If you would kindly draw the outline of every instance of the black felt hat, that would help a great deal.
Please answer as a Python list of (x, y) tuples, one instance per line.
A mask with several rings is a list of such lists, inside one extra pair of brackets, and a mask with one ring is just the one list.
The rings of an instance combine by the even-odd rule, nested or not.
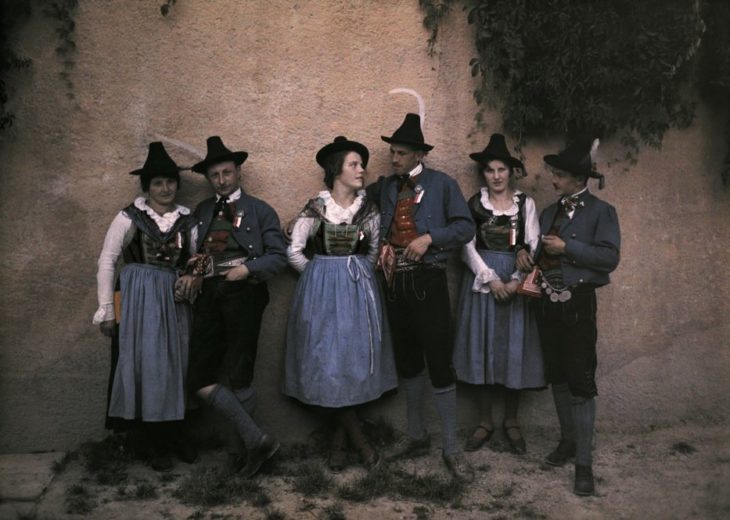
[(319, 150), (316, 155), (316, 160), (318, 164), (324, 168), (326, 159), (331, 154), (341, 151), (353, 151), (358, 153), (362, 160), (363, 167), (366, 167), (369, 159), (369, 151), (365, 146), (357, 142), (348, 140), (345, 136), (336, 136), (334, 141), (326, 145)]
[(395, 131), (391, 137), (381, 136), (382, 140), (388, 143), (407, 145), (425, 151), (430, 151), (434, 146), (425, 143), (421, 127), (420, 117), (418, 114), (408, 113), (405, 117), (404, 121), (400, 127)]
[(522, 162), (510, 154), (506, 145), (505, 137), (501, 134), (494, 133), (490, 138), (489, 142), (483, 151), (469, 154), (469, 158), (485, 166), (489, 161), (496, 160), (501, 161), (511, 168), (518, 168), (524, 171), (524, 166)]
[(592, 154), (597, 150), (599, 144), (599, 140), (586, 137), (582, 137), (577, 139), (570, 145), (563, 150), (556, 154), (545, 155), (543, 159), (548, 165), (560, 170), (565, 171), (577, 177), (594, 178), (599, 179), (599, 189), (603, 189), (605, 182), (604, 176), (595, 170), (595, 165), (592, 158)]
[(148, 179), (158, 176), (174, 178), (179, 180), (179, 174), (180, 168), (168, 154), (161, 142), (150, 142), (147, 157), (142, 168), (130, 172), (131, 175), (138, 175)]
[(233, 152), (226, 147), (219, 136), (212, 136), (207, 139), (207, 153), (205, 159), (195, 164), (191, 169), (197, 173), (206, 174), (209, 167), (216, 164), (227, 161), (233, 161), (237, 166), (242, 164), (248, 158), (248, 153), (244, 151)]

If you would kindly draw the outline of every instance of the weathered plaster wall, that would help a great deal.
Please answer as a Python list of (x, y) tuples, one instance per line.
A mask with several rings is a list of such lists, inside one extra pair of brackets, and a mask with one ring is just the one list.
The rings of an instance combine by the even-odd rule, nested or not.
[[(0, 137), (3, 188), (0, 197), (0, 240), (3, 262), (0, 279), (0, 452), (63, 449), (102, 435), (109, 346), (90, 321), (95, 308), (95, 263), (108, 222), (137, 194), (137, 181), (126, 173), (143, 162), (147, 143), (159, 133), (203, 148), (206, 136), (219, 133), (228, 145), (251, 153), (243, 171), (246, 190), (272, 203), (284, 221), (290, 219), (322, 183), (313, 153), (339, 133), (355, 138), (371, 147), (371, 178), (387, 171), (387, 148), (379, 136), (391, 133), (417, 104), (411, 96), (387, 94), (394, 87), (417, 89), (426, 101), (425, 135), (435, 147), (428, 164), (452, 173), (468, 196), (479, 187), (468, 153), (483, 148), (489, 133), (500, 130), (499, 115), (489, 114), (486, 130), (471, 134), (474, 108), (468, 64), (471, 54), (470, 29), (460, 11), (453, 13), (441, 32), (438, 55), (430, 59), (417, 1), (178, 1), (167, 18), (159, 16), (159, 1), (117, 1), (80, 3), (76, 23), (77, 52), (72, 73), (74, 99), (69, 99), (58, 75), (61, 69), (52, 25), (37, 17), (16, 37), (24, 53), (34, 59), (33, 70), (11, 76), (17, 125)], [(623, 260), (609, 287), (600, 290), (599, 428), (636, 428), (681, 421), (727, 421), (730, 417), (728, 297), (730, 288), (726, 258), (730, 232), (730, 192), (721, 186), (716, 168), (725, 151), (721, 115), (704, 106), (691, 129), (667, 134), (662, 151), (644, 150), (630, 171), (604, 165), (609, 185), (600, 195), (617, 206), (623, 230)], [(278, 390), (285, 323), (296, 276), (288, 272), (270, 283), (272, 300), (264, 321), (256, 379), (265, 411), (263, 422), (283, 438), (302, 436), (315, 424), (303, 410), (282, 398)], [(540, 158), (561, 142), (530, 142), (525, 159), (531, 174), (521, 185), (544, 208), (554, 197)], [(526, 396), (524, 424), (555, 424), (548, 392)], [(180, 199), (190, 206), (210, 192), (201, 178), (186, 173)], [(401, 426), (402, 403), (399, 395), (375, 406)], [(471, 396), (462, 392), (460, 414), (464, 426), (472, 419)], [(196, 160), (188, 151), (167, 147), (181, 165)], [(455, 290), (459, 268), (451, 268)]]

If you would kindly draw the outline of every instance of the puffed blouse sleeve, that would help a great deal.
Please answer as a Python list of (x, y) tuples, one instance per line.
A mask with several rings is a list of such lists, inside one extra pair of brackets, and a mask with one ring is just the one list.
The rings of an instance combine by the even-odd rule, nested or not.
[(304, 252), (308, 239), (316, 232), (317, 218), (299, 216), (295, 223), (291, 233), (291, 243), (287, 249), (287, 256), (289, 264), (300, 273), (304, 271), (309, 262)]
[(131, 241), (134, 235), (134, 227), (131, 220), (124, 212), (120, 212), (113, 220), (107, 232), (98, 262), (97, 276), (97, 286), (98, 308), (93, 317), (93, 323), (97, 324), (115, 319), (113, 301), (116, 264), (123, 250)]

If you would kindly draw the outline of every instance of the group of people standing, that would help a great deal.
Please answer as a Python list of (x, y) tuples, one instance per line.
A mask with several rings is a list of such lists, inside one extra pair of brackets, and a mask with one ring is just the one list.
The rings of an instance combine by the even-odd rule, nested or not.
[[(575, 493), (593, 494), (591, 455), (596, 389), (596, 288), (605, 284), (619, 260), (620, 237), (615, 209), (588, 192), (587, 179), (598, 176), (591, 159), (591, 143), (580, 141), (546, 160), (560, 199), (538, 217), (533, 199), (514, 188), (514, 180), (526, 172), (523, 164), (509, 153), (503, 136), (494, 133), (484, 151), (472, 154), (486, 185), (467, 202), (453, 177), (425, 166), (423, 158), (433, 147), (425, 142), (418, 114), (410, 114), (389, 138), (392, 173), (365, 187), (369, 150), (359, 142), (339, 136), (319, 150), (315, 160), (323, 168), (325, 189), (308, 201), (296, 219), (283, 231), (274, 209), (240, 189), (240, 170), (247, 152), (233, 152), (216, 136), (208, 138), (206, 158), (191, 168), (206, 177), (216, 194), (198, 205), (193, 213), (175, 203), (181, 171), (160, 143), (151, 143), (144, 167), (131, 173), (139, 176), (144, 195), (122, 210), (111, 223), (99, 261), (98, 282), (99, 309), (93, 319), (113, 341), (107, 425), (140, 423), (148, 434), (152, 462), (161, 470), (171, 465), (170, 452), (191, 463), (197, 456), (180, 423), (193, 401), (212, 407), (232, 422), (247, 451), (240, 472), (250, 478), (279, 448), (278, 441), (255, 422), (256, 396), (252, 384), (261, 319), (269, 298), (266, 281), (289, 264), (300, 274), (289, 312), (283, 366), (283, 393), (315, 409), (332, 428), (328, 465), (335, 472), (349, 464), (348, 445), (354, 448), (365, 468), (429, 453), (431, 441), (424, 415), (425, 396), (430, 393), (440, 421), (443, 463), (455, 477), (472, 482), (475, 473), (462, 450), (475, 451), (488, 442), (495, 430), (491, 409), (498, 387), (503, 387), (505, 416), (502, 427), (513, 453), (527, 450), (517, 419), (520, 390), (551, 386), (562, 433), (558, 446), (544, 461), (558, 466), (575, 457)], [(398, 387), (405, 393), (407, 433), (381, 456), (362, 430), (357, 408)], [(456, 380), (480, 386), (480, 420), (462, 448), (457, 437)], [(458, 249), (466, 266), (458, 301), (456, 327), (452, 323), (446, 272), (447, 259)]]

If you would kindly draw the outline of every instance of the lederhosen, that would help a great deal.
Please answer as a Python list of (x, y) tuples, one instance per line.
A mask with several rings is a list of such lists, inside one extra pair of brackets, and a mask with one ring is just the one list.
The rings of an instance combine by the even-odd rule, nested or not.
[[(571, 394), (587, 398), (597, 395), (595, 376), (597, 364), (596, 344), (597, 339), (595, 286), (590, 284), (580, 284), (567, 287), (563, 284), (560, 255), (548, 255), (543, 248), (537, 260), (547, 287), (543, 288), (543, 297), (535, 303), (539, 306), (537, 316), (546, 367), (546, 376), (549, 383), (554, 384), (568, 383)], [(548, 234), (557, 235), (563, 221), (569, 218), (564, 208), (559, 208)]]
[(453, 347), (450, 320), (450, 304), (446, 273), (446, 263), (439, 262), (428, 264), (421, 262), (410, 262), (404, 258), (403, 252), (409, 243), (418, 237), (413, 212), (416, 196), (415, 187), (417, 176), (403, 183), (398, 192), (394, 216), (387, 240), (396, 250), (396, 269), (392, 287), (388, 289), (385, 301), (392, 334), (397, 371), (401, 377), (410, 378), (420, 375), (427, 366), (432, 385), (436, 388), (442, 388), (454, 384), (455, 378), (452, 362)]
[[(227, 282), (223, 275), (204, 278), (201, 295), (195, 300), (190, 352), (188, 387), (194, 392), (199, 389), (222, 381), (228, 383), (233, 389), (249, 387), (253, 379), (262, 315), (269, 301), (268, 284), (252, 279)], [(227, 207), (217, 203), (212, 220), (199, 252), (212, 255), (216, 261), (249, 256), (247, 251), (232, 237), (235, 203), (229, 202)]]

